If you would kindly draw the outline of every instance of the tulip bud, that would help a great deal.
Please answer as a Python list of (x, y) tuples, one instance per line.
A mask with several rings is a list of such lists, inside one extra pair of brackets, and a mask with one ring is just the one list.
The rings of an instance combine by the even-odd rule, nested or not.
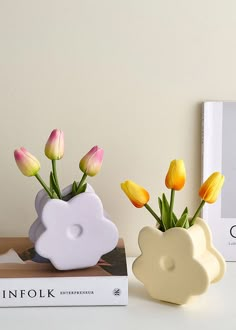
[(40, 169), (40, 164), (38, 160), (24, 148), (22, 146), (21, 148), (14, 151), (14, 155), (16, 163), (18, 167), (23, 174), (24, 175), (29, 177), (31, 176), (35, 176), (38, 172)]
[(58, 129), (54, 129), (51, 133), (45, 146), (45, 154), (49, 159), (54, 160), (58, 160), (62, 158), (64, 154), (64, 132)]
[(87, 175), (90, 176), (94, 176), (99, 172), (102, 165), (104, 150), (98, 147), (99, 146), (94, 146), (81, 160), (79, 166), (82, 172)]
[(123, 183), (121, 183), (121, 187), (124, 192), (130, 200), (135, 207), (140, 208), (147, 204), (150, 198), (149, 195), (149, 193), (142, 187), (130, 180), (128, 180)]
[(199, 193), (199, 195), (202, 199), (203, 200), (208, 203), (214, 203), (216, 200), (219, 194), (224, 182), (224, 177), (221, 173), (217, 172), (215, 172), (204, 182), (200, 188)]
[(183, 160), (175, 160), (171, 161), (168, 172), (166, 176), (165, 183), (167, 188), (175, 190), (181, 190), (183, 187), (185, 183), (186, 179), (186, 175), (185, 166)]

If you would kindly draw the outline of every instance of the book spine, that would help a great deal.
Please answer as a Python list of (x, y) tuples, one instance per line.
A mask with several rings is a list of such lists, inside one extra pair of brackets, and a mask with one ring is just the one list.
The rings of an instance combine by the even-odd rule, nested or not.
[(78, 306), (101, 305), (128, 305), (128, 276), (115, 276), (111, 277), (107, 277), (86, 277), (80, 278), (76, 277), (64, 278), (17, 278), (0, 279), (0, 307), (12, 307), (35, 306)]

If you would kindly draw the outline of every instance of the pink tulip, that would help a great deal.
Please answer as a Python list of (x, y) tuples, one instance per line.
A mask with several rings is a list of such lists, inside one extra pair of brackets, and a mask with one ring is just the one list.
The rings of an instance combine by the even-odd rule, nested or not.
[(45, 146), (45, 154), (49, 159), (54, 160), (58, 160), (62, 158), (64, 154), (64, 132), (58, 129), (54, 129), (51, 133)]
[(94, 146), (81, 160), (79, 165), (82, 172), (89, 176), (94, 176), (98, 173), (100, 169), (102, 164), (104, 151), (100, 148), (98, 146)]
[(35, 176), (38, 172), (40, 169), (40, 164), (38, 160), (23, 147), (21, 147), (21, 148), (14, 151), (14, 155), (16, 163), (21, 172), (26, 176), (30, 177), (31, 176)]

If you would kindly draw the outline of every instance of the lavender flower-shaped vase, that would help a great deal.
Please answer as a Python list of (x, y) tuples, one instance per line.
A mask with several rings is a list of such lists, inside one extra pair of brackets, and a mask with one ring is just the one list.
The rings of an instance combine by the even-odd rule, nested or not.
[[(61, 270), (68, 270), (86, 268), (96, 265), (101, 256), (111, 251), (116, 247), (118, 240), (118, 231), (114, 223), (109, 220), (105, 212), (101, 201), (94, 191), (92, 187), (88, 185), (86, 191), (66, 201), (55, 199), (49, 199), (44, 189), (38, 193), (35, 200), (35, 206), (38, 217), (29, 230), (29, 237), (35, 245), (35, 250), (43, 258), (49, 259), (56, 269)], [(63, 196), (68, 195), (71, 191), (72, 186), (69, 186), (62, 191)]]

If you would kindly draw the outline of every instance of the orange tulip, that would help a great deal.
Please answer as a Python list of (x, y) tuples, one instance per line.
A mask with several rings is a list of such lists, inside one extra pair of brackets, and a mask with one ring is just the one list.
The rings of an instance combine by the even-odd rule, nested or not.
[(124, 192), (130, 200), (135, 207), (140, 208), (144, 206), (149, 201), (150, 197), (148, 192), (142, 187), (130, 180), (128, 180), (123, 183), (121, 183), (121, 187)]
[(165, 183), (167, 187), (167, 188), (175, 190), (181, 190), (183, 187), (185, 183), (186, 179), (186, 175), (185, 166), (183, 160), (174, 160), (172, 161), (171, 161), (168, 172), (166, 176)]
[(200, 188), (199, 193), (199, 195), (202, 199), (203, 200), (208, 203), (214, 203), (216, 200), (220, 192), (224, 182), (224, 176), (219, 172), (215, 172), (204, 182)]

